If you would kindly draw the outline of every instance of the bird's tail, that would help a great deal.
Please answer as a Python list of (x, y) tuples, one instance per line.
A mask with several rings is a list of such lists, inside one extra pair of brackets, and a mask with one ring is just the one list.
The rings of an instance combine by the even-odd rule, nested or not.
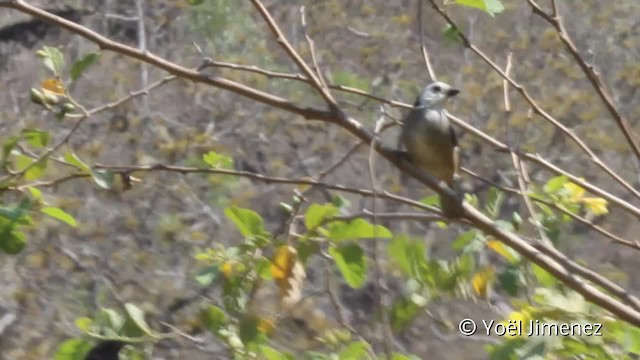
[(460, 180), (455, 177), (451, 179), (448, 179), (447, 184), (454, 192), (456, 196), (440, 196), (440, 201), (442, 213), (447, 217), (452, 218), (459, 218), (463, 216), (464, 210), (462, 205), (464, 197), (464, 193), (460, 187)]

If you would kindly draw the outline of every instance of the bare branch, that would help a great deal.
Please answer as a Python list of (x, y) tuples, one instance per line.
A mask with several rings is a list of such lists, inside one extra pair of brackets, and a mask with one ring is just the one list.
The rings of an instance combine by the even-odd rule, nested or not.
[(296, 64), (305, 75), (305, 76), (311, 80), (311, 85), (314, 86), (325, 100), (332, 111), (338, 110), (338, 106), (335, 100), (329, 92), (327, 88), (323, 86), (322, 81), (313, 72), (299, 55), (293, 48), (279, 28), (269, 13), (260, 0), (251, 0), (254, 5), (276, 37), (276, 39), (280, 45), (284, 48), (288, 55), (293, 59)]
[(560, 39), (589, 80), (609, 112), (622, 132), (626, 140), (638, 159), (640, 159), (640, 147), (636, 141), (637, 136), (633, 131), (628, 121), (621, 113), (617, 107), (609, 91), (596, 70), (583, 59), (573, 41), (567, 32), (563, 24), (562, 19), (558, 11), (558, 7), (556, 1), (552, 1), (552, 13), (548, 14), (533, 0), (527, 0), (534, 13), (538, 15), (549, 23), (556, 31)]
[(320, 69), (318, 61), (316, 56), (314, 42), (308, 34), (307, 31), (307, 27), (305, 13), (305, 8), (303, 5), (300, 9), (301, 17), (301, 21), (303, 32), (309, 48), (312, 60), (316, 74), (323, 88), (326, 89), (327, 85), (325, 80)]
[[(80, 25), (70, 22), (27, 4), (22, 0), (15, 0), (7, 4), (0, 3), (0, 6), (10, 7), (45, 20), (53, 22), (97, 44), (103, 49), (111, 50), (148, 63), (163, 69), (174, 75), (227, 90), (265, 104), (311, 119), (321, 120), (339, 125), (366, 144), (372, 144), (373, 136), (362, 124), (346, 115), (336, 107), (328, 111), (301, 107), (287, 100), (220, 77), (210, 77), (180, 66), (156, 56), (112, 41)], [(489, 236), (493, 236), (512, 248), (524, 257), (540, 266), (566, 285), (582, 295), (589, 301), (606, 309), (619, 318), (640, 327), (640, 312), (614, 298), (588, 283), (570, 270), (569, 266), (545, 254), (516, 234), (499, 227), (490, 219), (469, 204), (463, 203), (462, 219), (455, 220), (469, 223)], [(444, 184), (397, 155), (395, 151), (381, 145), (374, 144), (375, 150), (402, 171), (410, 175), (437, 192), (440, 196), (453, 198), (457, 195)], [(298, 64), (331, 106), (333, 98), (299, 57), (294, 57)], [(376, 194), (372, 191), (327, 184), (327, 188), (331, 188), (341, 191), (350, 191), (367, 196), (393, 199), (398, 197), (386, 192)], [(130, 168), (129, 171), (143, 171), (166, 170), (168, 166), (157, 165), (146, 167)], [(267, 12), (258, 0), (251, 0), (261, 11), (264, 18), (275, 25)], [(506, 79), (520, 92), (526, 94), (523, 88), (507, 77)], [(243, 174), (264, 181), (271, 180), (256, 174)], [(571, 180), (589, 190), (584, 181)], [(292, 179), (282, 179), (281, 183), (292, 183)], [(307, 185), (319, 184), (315, 181), (306, 180)], [(554, 119), (538, 108), (542, 115)], [(430, 0), (442, 14), (434, 0)], [(463, 41), (469, 47), (469, 43), (463, 36)], [(495, 66), (485, 55), (486, 61)], [(536, 162), (541, 163), (540, 159), (533, 157)], [(496, 65), (496, 71), (503, 73)], [(405, 203), (413, 202), (406, 198)], [(276, 26), (271, 29), (280, 31)], [(471, 49), (478, 52), (474, 45)], [(124, 173), (127, 168), (120, 168)], [(280, 37), (281, 45), (284, 38)], [(519, 155), (528, 160), (527, 156)], [(631, 210), (636, 209), (629, 205)]]
[[(574, 213), (555, 203), (541, 199), (537, 197), (533, 197), (532, 200), (550, 207), (567, 215), (591, 229), (597, 232), (616, 243), (636, 250), (640, 250), (640, 241), (625, 239), (609, 231), (587, 219)], [(520, 196), (525, 196), (519, 189), (503, 186), (483, 177), (468, 169), (464, 168), (462, 170), (469, 175), (501, 190), (510, 193)]]
[(432, 81), (437, 81), (435, 73), (431, 64), (429, 55), (424, 42), (423, 23), (422, 11), (423, 7), (422, 4), (423, 0), (417, 0), (418, 5), (418, 9), (416, 23), (417, 21), (421, 50), (426, 67)]
[(488, 65), (499, 74), (515, 88), (525, 99), (531, 106), (534, 112), (559, 129), (577, 144), (590, 158), (594, 163), (609, 175), (628, 191), (638, 198), (640, 198), (640, 191), (636, 190), (633, 186), (616, 173), (593, 152), (573, 131), (565, 126), (540, 107), (537, 103), (531, 96), (525, 87), (515, 81), (483, 52), (473, 44), (470, 41), (459, 29), (460, 29), (450, 16), (433, 0), (429, 0), (435, 10), (446, 20), (448, 24), (455, 28), (459, 37), (463, 43), (465, 47), (469, 49), (482, 59)]
[(26, 3), (22, 0), (16, 0), (2, 6), (15, 9), (43, 20), (54, 23), (96, 44), (103, 50), (110, 50), (144, 62), (148, 63), (179, 77), (227, 90), (254, 100), (304, 117), (308, 119), (321, 120), (335, 123), (336, 119), (332, 112), (311, 108), (303, 108), (286, 99), (247, 86), (221, 77), (209, 76), (200, 72), (180, 66), (165, 59), (147, 52), (142, 52), (136, 49), (111, 40), (83, 26), (60, 17)]
[[(619, 197), (596, 186), (580, 177), (569, 172), (548, 161), (538, 154), (518, 152), (516, 153), (523, 159), (537, 164), (557, 175), (564, 175), (576, 184), (584, 188), (591, 193), (601, 197), (625, 210), (636, 217), (640, 218), (640, 209)], [(496, 148), (496, 151), (508, 153), (512, 151), (508, 146), (465, 122), (465, 121), (450, 114), (446, 115), (457, 125), (463, 128), (477, 137)]]

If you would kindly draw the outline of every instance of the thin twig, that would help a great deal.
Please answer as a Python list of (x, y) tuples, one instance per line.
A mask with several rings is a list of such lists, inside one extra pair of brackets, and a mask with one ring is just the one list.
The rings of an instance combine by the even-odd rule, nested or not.
[[(103, 49), (110, 50), (151, 64), (180, 77), (224, 89), (265, 104), (308, 118), (338, 125), (366, 144), (371, 144), (373, 140), (372, 133), (359, 122), (343, 113), (339, 108), (328, 111), (302, 107), (286, 99), (219, 77), (208, 76), (180, 66), (157, 56), (147, 53), (142, 53), (138, 50), (110, 40), (78, 24), (66, 20), (30, 5), (21, 0), (14, 0), (9, 3), (0, 3), (0, 7), (9, 7), (54, 23), (79, 35), (97, 44)], [(529, 260), (539, 265), (563, 283), (583, 296), (589, 301), (608, 310), (623, 320), (640, 327), (640, 312), (605, 293), (572, 273), (567, 266), (538, 250), (517, 234), (497, 226), (495, 222), (467, 203), (463, 203), (463, 219), (470, 222), (474, 227), (503, 242)], [(436, 179), (412, 164), (402, 159), (394, 150), (384, 146), (379, 145), (374, 147), (379, 154), (394, 164), (397, 168), (428, 186), (442, 196), (452, 198), (456, 195), (447, 187), (439, 183)], [(387, 192), (383, 192), (379, 197), (388, 196)], [(315, 86), (320, 86), (316, 78)], [(251, 0), (255, 3), (260, 3), (256, 0)], [(436, 6), (435, 1), (429, 0)]]
[[(532, 197), (532, 200), (537, 203), (543, 204), (567, 215), (591, 229), (597, 232), (616, 243), (636, 250), (640, 250), (640, 241), (626, 239), (614, 234), (589, 220), (570, 211), (559, 205), (557, 203), (545, 200), (538, 197)], [(477, 174), (469, 169), (463, 168), (462, 171), (475, 178), (501, 190), (502, 191), (514, 194), (520, 196), (524, 195), (519, 189), (503, 186)]]
[(417, 21), (421, 50), (422, 54), (427, 70), (432, 81), (437, 81), (436, 76), (431, 64), (429, 55), (424, 41), (423, 26), (423, 22), (422, 11), (423, 7), (422, 4), (423, 0), (417, 0), (418, 5), (418, 9), (416, 23)]
[[(577, 185), (579, 185), (589, 192), (605, 199), (609, 202), (618, 206), (636, 217), (640, 218), (640, 209), (630, 203), (615, 195), (585, 180), (581, 177), (570, 173), (545, 159), (539, 154), (526, 153), (518, 151), (517, 154), (525, 160), (539, 165), (557, 175), (564, 175)], [(513, 150), (505, 144), (474, 127), (457, 117), (447, 113), (447, 115), (454, 123), (480, 139), (496, 148), (496, 151), (509, 153)]]
[(617, 107), (606, 85), (592, 65), (588, 64), (582, 57), (565, 28), (558, 10), (557, 4), (555, 0), (552, 1), (552, 13), (548, 14), (533, 0), (527, 0), (534, 13), (538, 15), (549, 23), (556, 31), (560, 39), (588, 79), (622, 132), (626, 140), (638, 159), (640, 159), (640, 147), (637, 142), (636, 137), (627, 119), (625, 118)]
[[(393, 354), (392, 335), (389, 315), (386, 302), (388, 294), (385, 275), (382, 269), (380, 247), (377, 234), (378, 229), (378, 225), (376, 196), (372, 196), (372, 201), (374, 232), (374, 237), (372, 259), (374, 264), (375, 278), (376, 279), (374, 289), (380, 311), (382, 322), (383, 342), (383, 346), (388, 359), (391, 359)], [(371, 143), (368, 160), (368, 165), (370, 185), (374, 193), (378, 193), (378, 184), (375, 176), (376, 172), (375, 167), (375, 148), (376, 144), (379, 140), (379, 134), (385, 119), (384, 114), (376, 121), (374, 133), (374, 138)]]
[(313, 72), (300, 56), (293, 48), (284, 35), (276, 23), (260, 0), (251, 0), (275, 36), (277, 41), (283, 48), (304, 74), (305, 76), (311, 80), (311, 86), (315, 87), (324, 99), (332, 111), (335, 111), (338, 107), (337, 103), (326, 87), (324, 86), (322, 82)]
[(482, 51), (478, 47), (471, 43), (468, 37), (462, 33), (454, 20), (449, 16), (447, 12), (438, 5), (435, 0), (429, 0), (433, 7), (447, 22), (450, 25), (457, 30), (458, 35), (465, 47), (471, 50), (496, 72), (512, 85), (530, 105), (534, 112), (560, 130), (582, 149), (589, 157), (593, 163), (599, 167), (615, 180), (623, 187), (639, 199), (640, 197), (640, 192), (615, 172), (594, 153), (572, 130), (568, 128), (540, 107), (532, 97), (524, 86), (518, 83), (506, 73)]
[(535, 208), (533, 205), (529, 196), (529, 178), (524, 163), (516, 153), (512, 152), (511, 154), (514, 167), (517, 173), (518, 182), (524, 203), (530, 214), (531, 221), (538, 232), (539, 240), (547, 244), (552, 244), (546, 233)]
[(324, 78), (320, 69), (315, 50), (314, 42), (307, 32), (307, 27), (305, 15), (305, 6), (300, 7), (301, 21), (303, 32), (309, 48), (312, 60), (316, 74), (323, 88), (327, 89), (327, 84)]

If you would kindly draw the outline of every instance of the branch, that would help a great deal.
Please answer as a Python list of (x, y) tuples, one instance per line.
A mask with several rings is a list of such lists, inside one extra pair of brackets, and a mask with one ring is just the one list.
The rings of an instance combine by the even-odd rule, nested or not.
[(421, 50), (426, 67), (430, 77), (433, 82), (437, 81), (435, 73), (431, 64), (429, 55), (424, 42), (423, 26), (422, 21), (422, 0), (417, 0), (418, 6), (417, 18), (418, 30), (420, 42)]
[(547, 121), (559, 129), (577, 144), (590, 158), (595, 164), (603, 170), (627, 190), (640, 199), (640, 192), (610, 168), (571, 130), (557, 120), (539, 106), (531, 96), (525, 87), (518, 83), (514, 80), (484, 53), (474, 45), (470, 41), (459, 29), (460, 29), (450, 16), (441, 7), (436, 4), (435, 0), (429, 0), (435, 10), (456, 30), (458, 35), (465, 47), (471, 50), (496, 72), (499, 74), (517, 90), (531, 106), (535, 113), (541, 116)]
[[(541, 199), (537, 197), (533, 197), (532, 200), (550, 207), (567, 215), (593, 230), (608, 238), (614, 242), (631, 248), (635, 250), (640, 250), (640, 242), (637, 240), (633, 240), (625, 239), (612, 233), (600, 226), (585, 218), (574, 213), (555, 203)], [(521, 196), (525, 196), (520, 190), (513, 188), (503, 186), (481, 176), (466, 168), (462, 168), (462, 171), (477, 179), (506, 192)]]
[(323, 98), (324, 98), (331, 110), (337, 110), (338, 106), (335, 100), (323, 84), (319, 77), (319, 73), (317, 77), (313, 72), (299, 55), (293, 48), (279, 28), (271, 16), (262, 3), (258, 0), (251, 0), (251, 1), (257, 9), (275, 36), (278, 43), (284, 48), (287, 53), (294, 61), (300, 69), (311, 81), (311, 85), (316, 88)]
[[(237, 176), (251, 179), (267, 183), (318, 186), (337, 191), (351, 193), (367, 197), (371, 197), (375, 196), (394, 201), (435, 213), (439, 213), (438, 209), (434, 207), (425, 205), (420, 202), (389, 193), (385, 191), (377, 193), (371, 190), (350, 187), (342, 185), (327, 183), (307, 178), (302, 178), (298, 179), (281, 177), (273, 177), (246, 171), (240, 171), (216, 168), (206, 168), (175, 166), (162, 164), (150, 165), (108, 165), (96, 164), (93, 168), (98, 169), (111, 171), (119, 174), (126, 174), (134, 172), (174, 172), (182, 174), (202, 173)], [(34, 183), (21, 186), (20, 188), (31, 186), (51, 186), (63, 181), (67, 181), (72, 179), (92, 176), (89, 174), (77, 174), (67, 177), (49, 182)]]
[[(174, 75), (234, 92), (259, 102), (312, 119), (321, 120), (339, 125), (366, 144), (372, 145), (373, 135), (357, 121), (341, 112), (338, 108), (326, 111), (310, 108), (303, 108), (287, 100), (220, 77), (210, 77), (172, 63), (149, 53), (142, 53), (135, 49), (112, 41), (80, 25), (70, 22), (27, 4), (21, 0), (15, 0), (7, 5), (0, 2), (0, 6), (10, 7), (57, 24), (97, 44), (102, 48), (114, 51), (154, 65), (167, 71)], [(490, 219), (467, 203), (462, 203), (462, 221), (469, 221), (474, 227), (503, 242), (529, 260), (543, 268), (566, 285), (582, 295), (589, 301), (608, 310), (623, 320), (640, 327), (640, 313), (589, 284), (571, 272), (565, 265), (541, 252), (518, 235), (500, 228)], [(373, 148), (382, 156), (391, 162), (402, 171), (415, 178), (438, 193), (442, 197), (454, 198), (456, 194), (444, 184), (397, 155), (395, 150), (376, 144)], [(326, 90), (321, 88), (318, 80), (298, 56), (299, 66), (321, 91), (330, 105), (330, 95)], [(262, 5), (258, 0), (252, 0), (267, 20), (271, 19)], [(161, 166), (156, 165), (147, 167), (138, 167), (138, 171), (166, 170)], [(373, 191), (355, 189), (355, 193), (373, 196)], [(397, 197), (385, 192), (375, 195), (382, 198), (392, 198)], [(346, 191), (344, 186), (326, 184), (330, 188)], [(291, 183), (291, 179), (282, 179), (281, 183)], [(262, 175), (250, 174), (259, 180)], [(306, 181), (311, 185), (319, 184), (314, 181)], [(436, 6), (434, 0), (429, 0)], [(511, 79), (510, 83), (517, 88), (514, 84)], [(268, 179), (260, 179), (268, 182)]]
[(553, 9), (551, 14), (546, 13), (534, 0), (527, 0), (534, 13), (538, 15), (548, 22), (556, 31), (560, 39), (589, 80), (609, 112), (622, 132), (629, 145), (635, 154), (636, 158), (640, 159), (640, 149), (628, 120), (623, 116), (615, 104), (606, 86), (592, 65), (590, 65), (583, 59), (564, 26), (560, 15), (558, 9), (556, 1), (551, 2)]
[(101, 50), (110, 50), (153, 65), (168, 72), (173, 75), (193, 81), (197, 83), (201, 83), (224, 89), (251, 99), (304, 117), (308, 119), (319, 120), (330, 122), (335, 122), (335, 116), (331, 112), (312, 108), (303, 108), (286, 99), (273, 95), (221, 77), (205, 75), (195, 70), (183, 67), (158, 56), (154, 55), (149, 52), (142, 52), (137, 49), (111, 40), (83, 26), (60, 17), (26, 3), (22, 0), (15, 0), (6, 4), (0, 4), (0, 6), (12, 8), (35, 17), (58, 25), (98, 45)]
[[(582, 178), (568, 172), (564, 170), (552, 163), (544, 159), (541, 155), (517, 151), (516, 153), (523, 159), (539, 165), (557, 175), (564, 175), (573, 182), (593, 194), (603, 198), (611, 203), (616, 205), (640, 219), (640, 209), (628, 202), (588, 182)], [(454, 123), (496, 148), (496, 151), (508, 153), (512, 151), (507, 145), (479, 130), (457, 117), (447, 113), (447, 115)]]

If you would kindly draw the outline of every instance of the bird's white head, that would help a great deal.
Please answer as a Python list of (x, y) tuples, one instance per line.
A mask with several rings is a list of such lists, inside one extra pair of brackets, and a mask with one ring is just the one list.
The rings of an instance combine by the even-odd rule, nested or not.
[(452, 97), (458, 94), (460, 91), (445, 83), (437, 81), (432, 83), (428, 85), (423, 89), (416, 102), (415, 106), (423, 106), (427, 108), (441, 108), (445, 105), (447, 100)]

